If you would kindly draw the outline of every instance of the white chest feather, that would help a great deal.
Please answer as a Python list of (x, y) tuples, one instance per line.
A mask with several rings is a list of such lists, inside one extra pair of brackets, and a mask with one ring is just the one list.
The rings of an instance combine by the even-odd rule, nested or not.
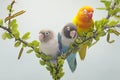
[(69, 39), (64, 36), (62, 36), (61, 40), (62, 44), (66, 45), (64, 46), (68, 46), (75, 40), (73, 39)]
[(41, 43), (40, 46), (40, 51), (44, 52), (46, 55), (55, 56), (58, 54), (58, 43), (56, 39), (53, 39), (45, 43)]

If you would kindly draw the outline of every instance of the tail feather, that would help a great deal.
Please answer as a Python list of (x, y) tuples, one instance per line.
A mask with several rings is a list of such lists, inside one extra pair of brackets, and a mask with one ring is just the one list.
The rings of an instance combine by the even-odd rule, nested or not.
[(70, 69), (73, 73), (76, 69), (77, 65), (76, 57), (76, 54), (72, 53), (67, 57), (67, 61)]
[(85, 59), (87, 47), (87, 44), (83, 44), (80, 48), (79, 53), (80, 59), (83, 60)]

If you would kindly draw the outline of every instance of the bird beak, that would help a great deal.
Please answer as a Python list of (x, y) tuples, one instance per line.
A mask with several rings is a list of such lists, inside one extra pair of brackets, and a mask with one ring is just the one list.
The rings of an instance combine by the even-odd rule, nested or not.
[(91, 19), (93, 15), (93, 12), (89, 12), (88, 15), (89, 18)]
[(74, 30), (73, 29), (70, 33), (71, 38), (74, 38), (76, 34), (76, 31)]
[(88, 13), (88, 17), (91, 19), (93, 15), (93, 12), (89, 12), (91, 13)]
[(39, 34), (39, 40), (42, 40), (44, 38), (44, 34), (40, 33)]

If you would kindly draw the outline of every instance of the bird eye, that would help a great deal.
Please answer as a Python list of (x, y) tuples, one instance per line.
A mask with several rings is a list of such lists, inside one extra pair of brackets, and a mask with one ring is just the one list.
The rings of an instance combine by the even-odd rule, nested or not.
[(87, 14), (87, 10), (85, 8), (83, 11), (84, 14)]
[(93, 12), (89, 12), (89, 14), (93, 14)]
[(69, 31), (70, 31), (70, 27), (65, 28)]
[(48, 32), (44, 33), (47, 35), (50, 33)]

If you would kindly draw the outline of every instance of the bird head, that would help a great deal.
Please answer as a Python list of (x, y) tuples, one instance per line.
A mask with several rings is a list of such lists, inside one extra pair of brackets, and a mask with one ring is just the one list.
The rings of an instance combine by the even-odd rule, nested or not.
[(76, 26), (74, 24), (70, 23), (69, 23), (65, 25), (63, 29), (63, 32), (62, 32), (65, 37), (71, 39), (71, 38), (75, 38), (75, 37), (77, 34), (76, 30)]
[(79, 9), (77, 16), (80, 18), (78, 19), (87, 20), (91, 20), (93, 15), (94, 10), (93, 9), (92, 7), (88, 6), (82, 6), (84, 7), (80, 8), (80, 11)]
[(39, 33), (39, 40), (42, 42), (47, 42), (55, 37), (54, 36), (54, 35), (52, 31), (50, 30), (41, 30)]

